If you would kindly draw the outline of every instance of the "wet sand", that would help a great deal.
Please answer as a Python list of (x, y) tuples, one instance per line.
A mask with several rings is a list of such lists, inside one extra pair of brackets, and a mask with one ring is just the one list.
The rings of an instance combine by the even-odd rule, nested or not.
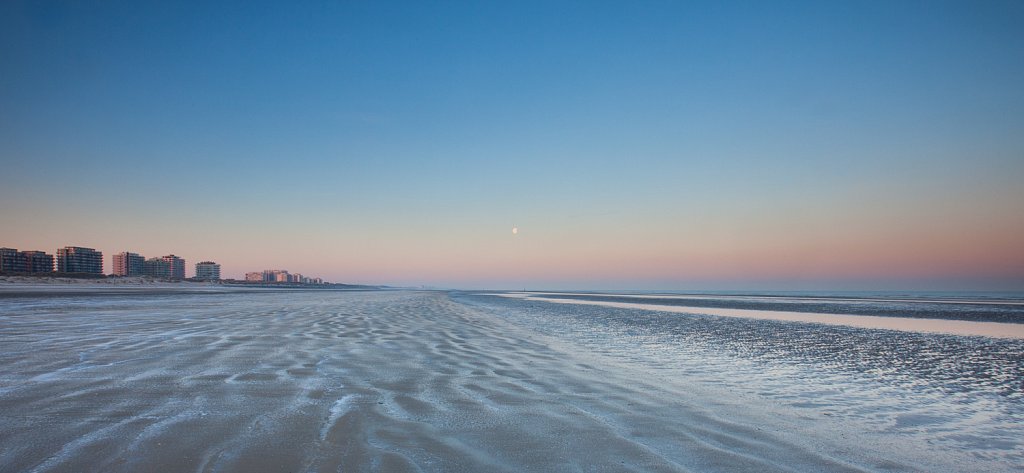
[(11, 297), (0, 300), (0, 432), (0, 471), (821, 471), (910, 470), (923, 468), (863, 445), (844, 445), (835, 438), (808, 436), (790, 428), (792, 420), (764, 423), (770, 414), (742, 412), (744, 405), (720, 405), (692, 390), (624, 368), (596, 353), (581, 353), (550, 338), (455, 301), (442, 292), (319, 292), (275, 293), (143, 294), (102, 297)]

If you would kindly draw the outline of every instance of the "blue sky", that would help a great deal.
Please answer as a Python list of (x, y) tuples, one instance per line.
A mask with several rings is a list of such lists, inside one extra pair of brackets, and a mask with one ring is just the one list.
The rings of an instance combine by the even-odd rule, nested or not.
[[(345, 281), (471, 287), (521, 286), (674, 288), (817, 283), (824, 281), (946, 281), (1020, 289), (1024, 276), (1024, 211), (1024, 87), (1024, 5), (1019, 2), (885, 2), (512, 2), (508, 3), (260, 2), (5, 2), (0, 8), (0, 161), (5, 171), (2, 219), (21, 223), (4, 229), (1, 245), (51, 250), (67, 244), (223, 261), (228, 276), (274, 266)], [(512, 239), (513, 223), (524, 230)]]

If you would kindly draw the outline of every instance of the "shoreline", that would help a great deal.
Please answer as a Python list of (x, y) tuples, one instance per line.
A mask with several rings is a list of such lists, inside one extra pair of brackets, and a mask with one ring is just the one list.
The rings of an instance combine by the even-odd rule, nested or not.
[(130, 277), (106, 277), (88, 278), (57, 276), (42, 276), (0, 275), (0, 296), (83, 294), (97, 293), (105, 294), (176, 293), (206, 293), (296, 291), (308, 290), (313, 291), (350, 291), (387, 290), (383, 287), (337, 284), (326, 285), (256, 284), (235, 283), (222, 281), (200, 281), (161, 279), (134, 276)]

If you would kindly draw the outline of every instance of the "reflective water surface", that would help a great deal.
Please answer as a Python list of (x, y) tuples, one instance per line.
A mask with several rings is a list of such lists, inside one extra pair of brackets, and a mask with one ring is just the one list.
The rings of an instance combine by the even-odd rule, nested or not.
[[(462, 294), (457, 299), (498, 312), (508, 319), (636, 367), (642, 367), (670, 382), (680, 381), (719, 391), (723, 397), (749, 399), (752, 405), (776, 405), (798, 417), (833, 416), (849, 429), (882, 443), (908, 444), (914, 448), (933, 448), (956, 455), (995, 460), (1013, 468), (1024, 467), (1024, 342), (1019, 336), (1022, 325), (919, 318), (845, 316), (842, 323), (822, 321), (835, 315), (711, 307), (695, 308), (648, 303), (650, 296), (611, 295), (584, 295), (570, 298), (555, 294)], [(996, 337), (935, 333), (933, 324), (976, 327), (983, 325), (998, 326), (1005, 333), (993, 333)], [(884, 326), (886, 319), (905, 326)], [(858, 324), (848, 319), (868, 319), (868, 323)], [(859, 298), (854, 304), (870, 303)]]
[[(1024, 338), (1024, 324), (935, 318), (857, 315), (771, 310), (673, 305), (645, 302), (654, 296), (598, 295), (590, 300), (577, 297), (566, 298), (554, 293), (503, 293), (498, 295), (502, 297), (518, 298), (555, 303), (602, 306), (621, 308), (679, 313), (751, 318), (770, 320), (838, 325), (874, 329), (881, 329), (952, 334), (957, 335), (973, 335), (1002, 338)], [(634, 299), (641, 302), (624, 302), (624, 300)], [(659, 301), (668, 300), (658, 296)], [(964, 302), (951, 302), (955, 304), (964, 304)], [(928, 301), (930, 305), (938, 301)]]

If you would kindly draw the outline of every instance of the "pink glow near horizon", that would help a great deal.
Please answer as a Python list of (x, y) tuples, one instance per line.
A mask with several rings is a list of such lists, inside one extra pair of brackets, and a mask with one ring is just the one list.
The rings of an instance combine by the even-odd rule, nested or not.
[(482, 214), (479, 221), (440, 213), (433, 222), (415, 218), (410, 226), (374, 215), (340, 223), (312, 223), (284, 232), (262, 232), (256, 224), (198, 220), (208, 228), (205, 233), (159, 226), (143, 217), (134, 226), (105, 226), (103, 222), (69, 218), (62, 225), (41, 221), (37, 228), (7, 228), (0, 245), (51, 252), (67, 244), (94, 247), (104, 252), (106, 269), (110, 271), (112, 254), (129, 250), (150, 258), (172, 253), (186, 258), (189, 275), (198, 261), (212, 260), (221, 264), (224, 277), (242, 278), (245, 272), (278, 268), (339, 282), (378, 284), (434, 284), (480, 286), (511, 283), (602, 287), (635, 280), (637, 284), (706, 281), (738, 284), (744, 281), (878, 279), (991, 278), (1024, 281), (1024, 219), (1010, 204), (974, 204), (987, 209), (988, 215), (967, 210), (927, 213), (927, 207), (902, 208), (899, 212), (861, 208), (853, 203), (832, 204), (828, 212), (785, 214), (690, 214), (665, 210), (659, 217), (625, 215), (612, 219), (590, 217), (564, 222), (554, 216), (516, 219), (520, 234), (510, 234), (511, 223)]

